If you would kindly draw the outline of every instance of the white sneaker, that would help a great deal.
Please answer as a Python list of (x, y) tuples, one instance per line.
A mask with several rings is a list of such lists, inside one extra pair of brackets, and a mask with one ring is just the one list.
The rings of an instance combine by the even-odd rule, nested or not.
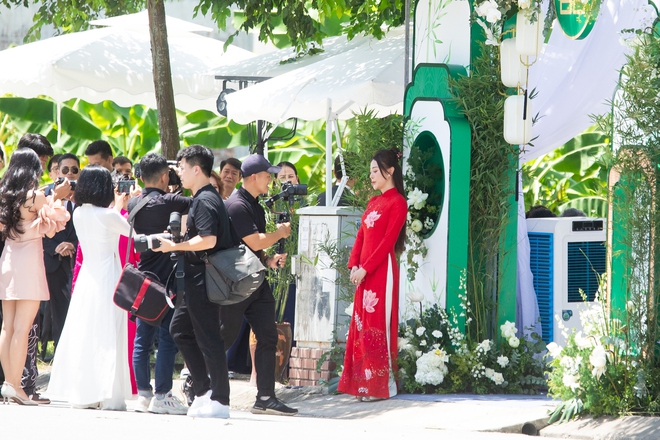
[(198, 412), (196, 417), (205, 418), (220, 418), (225, 419), (229, 418), (229, 405), (224, 405), (219, 402), (214, 400), (210, 400), (207, 404), (199, 408)]
[(211, 401), (211, 397), (212, 391), (208, 389), (207, 393), (201, 396), (196, 396), (191, 406), (188, 408), (187, 415), (193, 417), (197, 417), (199, 409), (204, 406)]
[(181, 380), (185, 380), (190, 374), (189, 369), (187, 368), (183, 368), (180, 373), (180, 378)]
[(140, 395), (139, 397), (138, 395), (137, 403), (134, 410), (136, 412), (146, 413), (149, 409), (152, 398)]
[(181, 401), (170, 392), (161, 399), (156, 396), (152, 399), (148, 409), (150, 413), (162, 414), (179, 415), (185, 415), (188, 411), (188, 407), (184, 405)]

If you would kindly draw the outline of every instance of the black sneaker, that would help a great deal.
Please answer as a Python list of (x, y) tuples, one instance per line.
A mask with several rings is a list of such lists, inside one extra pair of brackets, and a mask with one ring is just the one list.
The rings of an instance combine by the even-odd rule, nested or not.
[(287, 406), (282, 402), (275, 397), (271, 397), (267, 400), (261, 400), (258, 396), (254, 405), (251, 410), (251, 413), (256, 414), (264, 414), (277, 415), (292, 416), (297, 414), (298, 410)]

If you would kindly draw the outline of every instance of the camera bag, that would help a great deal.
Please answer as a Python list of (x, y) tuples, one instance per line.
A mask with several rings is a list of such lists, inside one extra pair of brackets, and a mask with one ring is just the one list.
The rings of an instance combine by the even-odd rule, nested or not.
[[(204, 254), (202, 258), (206, 264), (205, 282), (208, 299), (215, 304), (228, 305), (239, 303), (250, 297), (261, 285), (265, 278), (265, 269), (258, 256), (251, 251), (244, 243), (237, 246), (219, 251), (210, 255)], [(233, 228), (230, 224), (230, 229), (234, 243), (239, 242)]]
[(136, 214), (156, 192), (150, 192), (138, 203), (131, 213), (128, 219), (131, 226), (127, 248), (126, 263), (117, 284), (113, 298), (114, 303), (122, 309), (130, 312), (130, 318), (133, 322), (137, 317), (153, 326), (159, 326), (165, 317), (169, 307), (174, 308), (168, 289), (157, 278), (154, 274), (143, 272), (134, 267), (128, 260), (133, 230), (133, 221)]

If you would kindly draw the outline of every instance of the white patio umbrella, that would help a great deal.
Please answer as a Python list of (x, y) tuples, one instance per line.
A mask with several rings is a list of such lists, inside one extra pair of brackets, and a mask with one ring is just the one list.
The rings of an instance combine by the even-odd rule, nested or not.
[[(280, 75), (276, 77), (227, 95), (227, 109), (229, 118), (240, 123), (247, 123), (256, 120), (265, 120), (275, 124), (292, 117), (308, 120), (315, 120), (324, 118), (329, 110), (339, 119), (348, 119), (353, 117), (353, 113), (367, 107), (382, 115), (401, 111), (404, 91), (404, 47), (405, 39), (403, 33), (397, 30), (381, 41), (371, 38), (365, 39), (352, 49)], [(332, 106), (328, 108), (328, 100), (332, 101)]]
[(355, 48), (283, 74), (226, 96), (228, 118), (240, 123), (247, 123), (257, 120), (266, 120), (276, 125), (289, 118), (295, 117), (306, 120), (326, 119), (326, 203), (330, 206), (336, 206), (347, 178), (345, 174), (334, 199), (332, 197), (332, 134), (334, 130), (339, 145), (340, 137), (334, 121), (338, 119), (348, 119), (364, 108), (373, 109), (376, 115), (383, 116), (396, 112), (401, 113), (404, 94), (404, 51), (405, 37), (401, 29), (397, 29), (382, 40), (367, 38)]
[[(89, 24), (96, 26), (108, 26), (148, 32), (149, 21), (148, 16), (148, 11), (145, 10), (140, 12), (90, 21)], [(168, 35), (172, 33), (189, 32), (204, 32), (209, 33), (213, 31), (211, 28), (166, 15), (166, 23)]]
[[(94, 103), (110, 99), (123, 107), (140, 104), (156, 108), (152, 67), (152, 59), (148, 32), (132, 30), (121, 27), (109, 27), (63, 35), (0, 51), (0, 95), (9, 93), (28, 98), (46, 94), (57, 101), (78, 98)], [(222, 41), (184, 32), (168, 36), (175, 104), (176, 108), (185, 111), (193, 111), (201, 109), (215, 110), (215, 102), (223, 85), (209, 79), (205, 72), (222, 64), (251, 57), (253, 53), (231, 46), (224, 53)]]

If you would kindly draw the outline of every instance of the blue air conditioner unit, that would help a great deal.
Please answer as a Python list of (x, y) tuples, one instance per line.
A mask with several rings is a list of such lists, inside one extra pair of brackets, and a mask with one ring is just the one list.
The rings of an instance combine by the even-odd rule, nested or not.
[(589, 307), (601, 307), (594, 303), (599, 286), (599, 278), (606, 272), (606, 243), (605, 220), (582, 217), (569, 217), (565, 218), (550, 218), (526, 219), (530, 244), (530, 264), (541, 317), (543, 340), (548, 343), (553, 341), (563, 346), (566, 342), (559, 327), (560, 322), (567, 328), (569, 335), (572, 329), (578, 331), (582, 328), (579, 313)]

